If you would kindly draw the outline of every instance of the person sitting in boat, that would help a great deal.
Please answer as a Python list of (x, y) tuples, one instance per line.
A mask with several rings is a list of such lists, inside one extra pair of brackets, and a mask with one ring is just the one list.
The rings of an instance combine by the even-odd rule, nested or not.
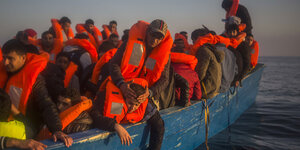
[(49, 28), (49, 30), (54, 36), (54, 37), (62, 42), (66, 42), (67, 40), (72, 39), (74, 38), (74, 34), (71, 27), (71, 20), (67, 17), (63, 16), (60, 20), (55, 19), (51, 19), (52, 27)]
[[(60, 114), (59, 115), (60, 119), (62, 123), (62, 128), (64, 133), (68, 134), (85, 131), (91, 129), (93, 121), (91, 117), (87, 111), (88, 109), (92, 108), (92, 101), (83, 96), (79, 96), (81, 95), (77, 89), (67, 88), (67, 89), (59, 94), (58, 98), (54, 101)], [(47, 139), (51, 137), (51, 135), (48, 129), (49, 128), (44, 127), (39, 133), (36, 139), (41, 140)]]
[(246, 37), (246, 41), (245, 39), (246, 44), (248, 44), (251, 48), (251, 67), (252, 69), (255, 68), (256, 65), (258, 61), (259, 51), (259, 46), (257, 41), (255, 40), (254, 39), (252, 34), (248, 34)]
[(39, 44), (40, 50), (40, 52), (45, 52), (49, 54), (49, 62), (54, 63), (56, 59), (57, 54), (61, 52), (63, 47), (63, 43), (59, 40), (54, 38), (54, 36), (50, 31), (46, 31), (42, 33), (42, 37)]
[(125, 29), (124, 31), (123, 29), (123, 35), (121, 39), (123, 43), (124, 42), (127, 41), (129, 36), (129, 32), (130, 30), (129, 29)]
[(112, 33), (113, 33), (119, 36), (119, 35), (117, 31), (117, 22), (114, 20), (113, 20), (109, 22), (109, 25), (102, 25), (103, 31), (101, 32), (103, 37), (103, 40), (107, 40), (110, 36)]
[(54, 142), (58, 139), (62, 140), (67, 147), (71, 146), (73, 141), (72, 138), (62, 132), (62, 127), (55, 104), (52, 101), (48, 94), (48, 91), (45, 85), (45, 80), (41, 73), (47, 65), (47, 61), (44, 57), (34, 54), (30, 53), (26, 53), (25, 48), (23, 43), (15, 39), (13, 39), (6, 42), (3, 47), (3, 56), (4, 60), (0, 64), (0, 88), (4, 88), (4, 90), (8, 93), (10, 97), (12, 102), (17, 108), (29, 121), (33, 130), (32, 135), (26, 135), (28, 139), (35, 137), (39, 130), (42, 124), (46, 124), (53, 135)]
[[(198, 76), (198, 75), (194, 70), (198, 62), (197, 58), (195, 56), (186, 54), (184, 53), (184, 49), (185, 45), (184, 44), (184, 40), (180, 39), (177, 39), (174, 41), (175, 47), (172, 48), (171, 57), (171, 64), (174, 69), (174, 71), (183, 77), (188, 81), (190, 90), (189, 91), (189, 101), (190, 103), (190, 99), (196, 100), (200, 100), (202, 96), (200, 82)], [(179, 99), (180, 91), (176, 89), (177, 99)]]
[(102, 34), (98, 28), (94, 25), (94, 21), (91, 19), (89, 19), (85, 21), (85, 24), (77, 24), (76, 27), (76, 31), (79, 33), (84, 33), (88, 35), (89, 37), (89, 41), (94, 45), (97, 50), (98, 48), (102, 43), (102, 39), (103, 40)]
[(107, 52), (107, 51), (112, 49), (114, 48), (118, 48), (120, 44), (119, 37), (117, 34), (112, 33), (109, 38), (109, 39), (103, 42), (101, 46), (100, 46), (98, 50), (99, 58), (100, 59), (103, 54)]
[[(224, 52), (222, 51), (217, 50), (214, 45), (207, 43), (198, 48), (196, 52), (195, 50), (195, 55), (198, 60), (195, 70), (197, 72), (199, 79), (202, 84), (201, 85), (201, 91), (205, 92), (203, 93), (202, 97), (206, 99), (212, 98), (218, 94), (221, 82), (222, 73), (221, 66), (221, 62), (223, 61), (224, 57)], [(207, 35), (208, 31), (204, 28), (200, 28), (202, 29), (197, 29), (193, 31), (191, 36), (195, 46), (199, 40), (196, 40), (203, 36)]]
[(67, 45), (63, 48), (62, 52), (64, 52), (68, 53), (72, 61), (77, 65), (78, 65), (78, 69), (79, 73), (78, 74), (80, 79), (83, 73), (83, 69), (84, 70), (93, 63), (96, 63), (98, 59), (98, 56), (96, 48), (88, 41), (89, 38), (87, 34), (82, 33), (80, 34), (76, 34), (75, 38), (70, 40), (68, 40), (65, 44)]
[(30, 42), (29, 37), (27, 33), (23, 31), (19, 31), (18, 33), (17, 31), (16, 38), (16, 39), (23, 43), (24, 47), (26, 52), (35, 54), (39, 55), (40, 53), (37, 47)]
[(59, 66), (65, 71), (64, 86), (66, 88), (72, 88), (76, 89), (80, 91), (80, 85), (79, 78), (77, 74), (78, 66), (74, 63), (71, 60), (69, 54), (65, 52), (62, 52), (58, 54), (56, 58), (55, 64)]
[(95, 104), (92, 110), (92, 115), (95, 123), (95, 127), (104, 130), (112, 131), (116, 131), (120, 137), (122, 144), (129, 144), (133, 142), (129, 134), (120, 124), (136, 123), (142, 121), (147, 121), (148, 125), (150, 125), (150, 140), (149, 149), (160, 149), (162, 142), (164, 131), (164, 124), (161, 118), (159, 113), (150, 99), (146, 98), (144, 101), (138, 100), (138, 96), (144, 95), (148, 87), (148, 83), (145, 79), (139, 78), (133, 78), (128, 80), (129, 84), (129, 88), (135, 92), (137, 96), (134, 98), (128, 98), (124, 97), (120, 89), (110, 80), (107, 81), (106, 87), (98, 92), (97, 96), (95, 100)]
[[(0, 150), (2, 150), (8, 148), (30, 149), (40, 149), (42, 150), (48, 147), (42, 143), (39, 142), (32, 139), (26, 139), (26, 131), (27, 133), (31, 131), (30, 126), (27, 126), (23, 123), (26, 122), (26, 118), (20, 112), (12, 103), (9, 96), (4, 90), (0, 88), (0, 130)], [(15, 120), (8, 121), (10, 114), (13, 114)]]

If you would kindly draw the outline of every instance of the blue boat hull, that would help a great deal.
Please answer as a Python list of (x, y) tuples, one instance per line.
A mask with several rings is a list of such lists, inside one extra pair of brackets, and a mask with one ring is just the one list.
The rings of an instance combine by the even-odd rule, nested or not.
[[(167, 149), (171, 150), (176, 149), (193, 149), (205, 142), (205, 114), (204, 112), (205, 108), (203, 102), (195, 102), (192, 106), (184, 108), (180, 107), (174, 107), (160, 111), (162, 117), (165, 122), (165, 134), (162, 149)], [(232, 95), (229, 91), (226, 93), (222, 93), (207, 101), (209, 107), (210, 119), (208, 137), (210, 138), (226, 128), (237, 120), (241, 114), (251, 106), (254, 102), (259, 88), (259, 84), (263, 71), (264, 67), (262, 64), (258, 64), (255, 70), (242, 81), (242, 88), (237, 88)], [(122, 145), (117, 134), (95, 129), (89, 130), (84, 132), (72, 134), (71, 136), (74, 140), (74, 144), (69, 148), (74, 149), (106, 149), (104, 150), (113, 149), (130, 149), (128, 150), (137, 149), (146, 149), (149, 139), (149, 128), (145, 122), (127, 126), (126, 127), (133, 140), (133, 144), (129, 146)], [(42, 143), (48, 144), (48, 149), (67, 149), (62, 143), (53, 143), (52, 140), (46, 140)], [(233, 88), (231, 88), (232, 92)]]

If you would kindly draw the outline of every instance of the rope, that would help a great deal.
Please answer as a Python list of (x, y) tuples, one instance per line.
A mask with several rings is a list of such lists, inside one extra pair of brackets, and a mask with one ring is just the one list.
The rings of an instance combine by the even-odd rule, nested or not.
[[(207, 101), (208, 100), (204, 99), (205, 111), (205, 139), (206, 149), (209, 150), (208, 141), (208, 136), (209, 126), (208, 128), (210, 120), (209, 117), (209, 108), (207, 102)], [(201, 82), (204, 92), (204, 93), (207, 98), (207, 94), (206, 89), (203, 82)]]

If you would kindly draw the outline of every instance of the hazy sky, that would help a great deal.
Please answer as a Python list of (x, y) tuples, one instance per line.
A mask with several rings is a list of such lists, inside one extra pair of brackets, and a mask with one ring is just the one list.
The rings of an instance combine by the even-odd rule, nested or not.
[[(225, 17), (225, 12), (221, 7), (222, 0), (129, 0), (46, 0), (0, 0), (0, 18), (1, 22), (0, 29), (0, 44), (3, 45), (5, 41), (13, 37), (19, 31), (28, 28), (34, 28), (38, 33), (38, 37), (51, 26), (50, 18), (60, 18), (63, 16), (67, 16), (71, 19), (73, 31), (77, 23), (83, 23), (86, 19), (90, 18), (94, 20), (97, 27), (101, 29), (102, 24), (106, 24), (111, 20), (116, 20), (118, 23), (118, 31), (121, 35), (123, 30), (129, 28), (139, 20), (144, 20), (150, 22), (155, 19), (159, 18), (166, 21), (173, 36), (177, 32), (184, 30), (188, 32), (189, 36), (194, 29), (199, 28), (204, 24), (209, 28), (216, 31), (219, 35), (224, 29), (224, 23), (220, 21)], [(247, 7), (252, 18), (253, 30), (254, 37), (260, 43), (260, 54), (263, 56), (300, 56), (300, 50), (299, 46), (300, 40), (300, 0), (240, 0), (240, 3)]]

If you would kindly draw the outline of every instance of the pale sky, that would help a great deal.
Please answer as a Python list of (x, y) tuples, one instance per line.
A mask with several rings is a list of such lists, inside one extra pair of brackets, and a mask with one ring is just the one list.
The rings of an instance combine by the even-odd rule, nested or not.
[[(191, 33), (194, 29), (201, 28), (203, 24), (220, 34), (224, 29), (224, 23), (220, 21), (224, 18), (225, 12), (221, 7), (222, 0), (129, 0), (46, 0), (0, 0), (0, 18), (1, 22), (0, 29), (0, 45), (3, 45), (6, 41), (10, 39), (19, 31), (28, 28), (34, 28), (38, 33), (39, 38), (42, 32), (47, 30), (51, 25), (50, 18), (60, 18), (65, 15), (71, 19), (73, 31), (77, 23), (83, 23), (86, 19), (90, 18), (94, 20), (97, 27), (102, 31), (101, 24), (106, 24), (111, 20), (116, 20), (118, 23), (118, 31), (121, 35), (123, 30), (129, 28), (139, 20), (144, 20), (150, 22), (155, 19), (162, 19), (166, 21), (173, 37), (175, 33), (185, 30), (189, 33), (189, 39)], [(240, 0), (240, 3), (247, 7), (252, 19), (254, 37), (260, 43), (260, 56), (300, 56), (300, 50), (299, 46), (300, 40), (300, 0)]]

